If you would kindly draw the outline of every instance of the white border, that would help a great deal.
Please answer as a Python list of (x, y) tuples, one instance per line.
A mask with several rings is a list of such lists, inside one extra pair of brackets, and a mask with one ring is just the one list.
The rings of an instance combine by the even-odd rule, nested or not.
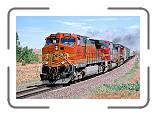
[[(119, 10), (117, 11), (113, 10), (109, 10), (105, 9), (105, 10), (100, 12), (95, 9), (91, 10), (93, 11), (80, 11), (77, 13), (70, 12), (66, 12), (66, 11), (62, 12), (55, 10), (55, 13), (53, 10), (45, 11), (19, 10), (15, 10), (11, 12), (10, 19), (10, 46), (11, 48), (9, 52), (9, 57), (11, 57), (10, 64), (10, 82), (11, 80), (10, 87), (10, 100), (13, 106), (36, 106), (40, 105), (44, 106), (50, 105), (51, 108), (60, 109), (69, 109), (70, 107), (76, 110), (81, 106), (81, 108), (86, 108), (84, 109), (90, 110), (94, 108), (103, 109), (108, 106), (116, 106), (114, 105), (121, 106), (140, 106), (145, 104), (147, 100), (147, 67), (148, 63), (143, 60), (149, 59), (147, 57), (147, 16), (146, 12), (139, 10), (130, 11), (126, 10), (127, 11)], [(16, 35), (15, 36), (16, 30), (16, 16), (140, 16), (140, 74), (141, 78), (140, 82), (141, 86), (140, 92), (141, 96), (140, 99), (90, 99), (62, 99), (23, 99), (25, 100), (16, 99), (16, 56), (16, 37), (15, 39)], [(71, 106), (74, 105), (74, 108)]]

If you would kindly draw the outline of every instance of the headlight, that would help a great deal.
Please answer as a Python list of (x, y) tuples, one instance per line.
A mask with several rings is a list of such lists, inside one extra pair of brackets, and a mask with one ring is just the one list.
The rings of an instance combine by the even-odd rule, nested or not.
[(66, 63), (64, 62), (64, 61), (60, 63), (62, 64)]
[(62, 53), (59, 55), (63, 57), (64, 56)]
[(48, 64), (48, 61), (45, 61), (45, 64)]
[(58, 46), (55, 46), (55, 50), (58, 50)]

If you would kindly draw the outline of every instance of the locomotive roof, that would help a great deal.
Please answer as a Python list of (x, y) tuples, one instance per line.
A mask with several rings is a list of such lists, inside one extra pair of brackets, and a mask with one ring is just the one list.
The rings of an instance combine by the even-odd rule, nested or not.
[(112, 43), (116, 46), (114, 47), (121, 47), (129, 49), (129, 48), (120, 44)]
[(116, 46), (114, 47), (126, 47), (120, 44), (112, 43)]
[(79, 38), (82, 39), (80, 38), (84, 39), (89, 38), (89, 37), (76, 34), (78, 38)]

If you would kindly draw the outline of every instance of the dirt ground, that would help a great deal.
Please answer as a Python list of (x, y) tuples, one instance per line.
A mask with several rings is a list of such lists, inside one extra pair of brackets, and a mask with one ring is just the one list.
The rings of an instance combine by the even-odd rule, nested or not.
[(135, 74), (133, 78), (132, 78), (127, 81), (124, 82), (126, 83), (135, 83), (136, 81), (140, 81), (140, 71), (138, 70)]
[(39, 79), (40, 72), (41, 64), (36, 63), (34, 64), (30, 64), (22, 65), (21, 63), (17, 63), (16, 66), (16, 84), (19, 85), (32, 81), (39, 80), (40, 78)]

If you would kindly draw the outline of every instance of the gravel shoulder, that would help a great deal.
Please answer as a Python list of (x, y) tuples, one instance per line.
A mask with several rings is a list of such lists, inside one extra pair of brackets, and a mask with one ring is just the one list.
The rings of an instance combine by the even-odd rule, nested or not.
[[(28, 98), (33, 99), (83, 99), (89, 99), (87, 98), (93, 99), (91, 98), (98, 99), (109, 97), (111, 97), (110, 94), (105, 94), (101, 95), (99, 94), (92, 96), (91, 92), (98, 86), (105, 84), (115, 84), (115, 80), (116, 80), (123, 76), (127, 74), (134, 65), (137, 59), (138, 59), (137, 56), (128, 61), (124, 64), (119, 67), (114, 69), (111, 71), (101, 75), (95, 77), (75, 84), (71, 84), (70, 86), (65, 87), (55, 90), (54, 90), (41, 94), (31, 97)], [(118, 96), (118, 94), (122, 94), (129, 95), (129, 92), (127, 93), (126, 89), (125, 91), (120, 92), (111, 92), (111, 95), (115, 95), (118, 97), (112, 97), (113, 98), (123, 98), (120, 96)], [(129, 98), (139, 98), (139, 92), (131, 92), (131, 96), (130, 94)], [(139, 80), (140, 76), (139, 73), (139, 69), (136, 73), (136, 75), (135, 79)], [(133, 79), (135, 78), (131, 77), (133, 80), (129, 82), (131, 82), (135, 80)], [(128, 80), (124, 81), (126, 83), (127, 81)], [(137, 73), (138, 71), (138, 75)]]

